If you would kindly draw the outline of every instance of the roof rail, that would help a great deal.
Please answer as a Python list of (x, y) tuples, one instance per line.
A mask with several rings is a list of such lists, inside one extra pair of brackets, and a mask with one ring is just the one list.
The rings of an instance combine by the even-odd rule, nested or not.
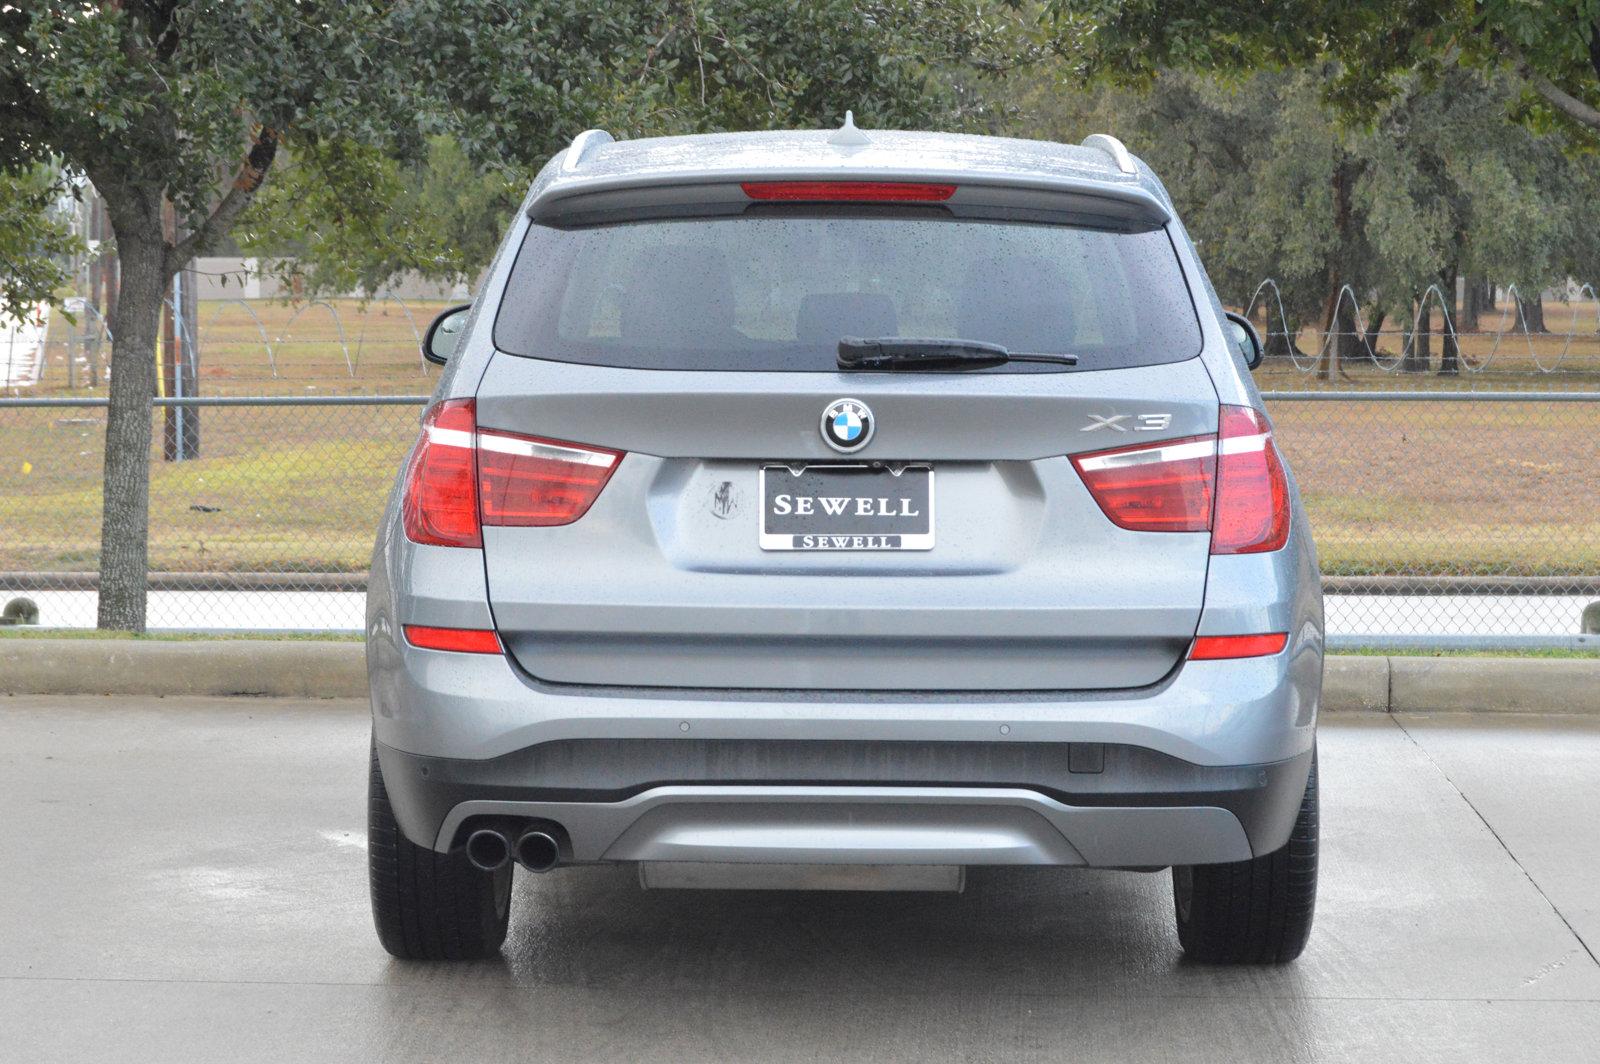
[(583, 157), (588, 150), (597, 146), (613, 142), (614, 139), (610, 133), (602, 129), (589, 129), (578, 134), (569, 145), (560, 167), (561, 173), (568, 174), (576, 172), (581, 166)]
[(1109, 155), (1122, 173), (1131, 175), (1137, 172), (1132, 156), (1124, 144), (1114, 136), (1107, 134), (1094, 134), (1087, 137), (1081, 142), (1081, 146), (1100, 150)]

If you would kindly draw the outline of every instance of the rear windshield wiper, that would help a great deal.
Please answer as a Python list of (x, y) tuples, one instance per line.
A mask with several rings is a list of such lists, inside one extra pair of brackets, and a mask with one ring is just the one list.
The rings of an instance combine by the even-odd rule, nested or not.
[(844, 337), (839, 342), (837, 350), (837, 366), (845, 370), (873, 370), (912, 368), (925, 370), (976, 369), (998, 366), (1011, 362), (1049, 363), (1072, 366), (1078, 363), (1077, 355), (1048, 353), (1013, 353), (1002, 345), (965, 339), (883, 337), (875, 339)]

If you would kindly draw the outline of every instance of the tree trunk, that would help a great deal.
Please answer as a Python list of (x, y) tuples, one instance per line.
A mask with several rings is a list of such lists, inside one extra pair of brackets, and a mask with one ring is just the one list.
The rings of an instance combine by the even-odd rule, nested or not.
[(1411, 340), (1410, 348), (1401, 364), (1402, 371), (1409, 373), (1426, 373), (1431, 366), (1431, 305), (1424, 294), (1416, 306), (1415, 319), (1416, 325)]
[(1368, 322), (1364, 338), (1365, 343), (1362, 351), (1364, 358), (1369, 351), (1374, 358), (1378, 353), (1382, 327), (1386, 320), (1387, 312), (1382, 309), (1377, 309), (1372, 314)]
[(1283, 326), (1285, 332), (1281, 333), (1273, 330), (1273, 323), (1269, 317), (1263, 324), (1262, 335), (1264, 339), (1264, 357), (1280, 357), (1284, 358), (1303, 355), (1296, 342), (1300, 325), (1298, 320), (1287, 321)]
[(1319, 362), (1316, 375), (1319, 380), (1331, 380), (1338, 367), (1340, 359), (1349, 349), (1348, 343), (1355, 338), (1338, 335), (1345, 330), (1341, 319), (1348, 315), (1351, 321), (1350, 330), (1354, 329), (1354, 313), (1339, 296), (1345, 280), (1339, 265), (1339, 258), (1350, 245), (1352, 214), (1351, 188), (1357, 175), (1348, 161), (1340, 161), (1335, 167), (1331, 182), (1335, 226), (1339, 239), (1338, 247), (1330, 257), (1327, 268), (1328, 297), (1325, 302), (1322, 320), (1324, 333), (1324, 354)]
[(1518, 310), (1529, 334), (1540, 334), (1548, 332), (1544, 318), (1544, 312), (1542, 300), (1542, 292), (1536, 294), (1531, 300), (1523, 298), (1519, 291), (1518, 298)]
[(97, 624), (100, 628), (142, 632), (146, 625), (149, 477), (152, 430), (151, 402), (155, 388), (155, 347), (167, 277), (159, 197), (130, 193), (131, 202), (118, 204), (113, 210), (121, 281), (114, 315), (105, 446), (102, 527)]
[(1464, 284), (1463, 301), (1457, 325), (1458, 332), (1476, 332), (1480, 326), (1479, 318), (1487, 308), (1484, 292), (1486, 284), (1482, 279), (1468, 275)]
[(1367, 351), (1362, 342), (1364, 337), (1356, 315), (1356, 307), (1347, 296), (1339, 301), (1336, 310), (1336, 329), (1335, 342), (1338, 352), (1338, 365), (1345, 366), (1354, 363), (1368, 363)]
[(1453, 263), (1442, 271), (1440, 279), (1440, 290), (1444, 297), (1446, 313), (1442, 315), (1441, 360), (1438, 372), (1440, 376), (1454, 376), (1459, 374), (1460, 368), (1458, 339), (1453, 325), (1458, 316), (1454, 306), (1457, 285), (1458, 269)]
[(1362, 334), (1356, 318), (1356, 309), (1348, 296), (1343, 294), (1343, 287), (1336, 274), (1329, 276), (1334, 286), (1325, 300), (1322, 318), (1323, 326), (1323, 354), (1316, 374), (1318, 379), (1329, 380), (1335, 371), (1342, 372), (1342, 367), (1352, 362), (1363, 362), (1367, 360), (1366, 350), (1362, 345)]
[(1328, 278), (1329, 292), (1325, 299), (1321, 319), (1323, 343), (1315, 375), (1318, 380), (1331, 381), (1339, 353), (1337, 340), (1333, 334), (1337, 327), (1338, 310), (1341, 286), (1336, 268), (1330, 267)]
[(156, 379), (156, 343), (165, 291), (173, 272), (213, 246), (251, 203), (275, 157), (279, 136), (274, 128), (260, 129), (235, 179), (208, 216), (187, 238), (168, 246), (163, 223), (164, 189), (131, 183), (121, 174), (88, 172), (105, 202), (116, 240), (121, 279), (113, 335), (105, 449), (98, 627), (142, 632), (146, 624), (148, 545), (149, 480), (152, 434), (152, 402)]

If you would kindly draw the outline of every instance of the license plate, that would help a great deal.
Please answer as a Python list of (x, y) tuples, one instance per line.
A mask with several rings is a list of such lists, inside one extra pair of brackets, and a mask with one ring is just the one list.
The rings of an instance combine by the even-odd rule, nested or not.
[(907, 466), (897, 471), (881, 466), (855, 465), (822, 465), (797, 468), (770, 464), (759, 471), (762, 506), (760, 546), (764, 550), (807, 551), (929, 550), (934, 546), (934, 471), (926, 466)]

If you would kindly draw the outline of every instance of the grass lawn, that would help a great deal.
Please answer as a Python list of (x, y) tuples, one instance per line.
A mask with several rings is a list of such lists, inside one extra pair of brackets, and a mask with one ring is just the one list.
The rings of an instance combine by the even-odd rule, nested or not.
[(1324, 572), (1347, 574), (1416, 572), (1490, 574), (1586, 573), (1600, 571), (1600, 404), (1279, 402), (1271, 406), (1278, 439), (1290, 461), (1312, 519)]
[[(418, 407), (212, 408), (202, 412), (202, 459), (175, 464), (159, 460), (163, 413), (156, 413), (150, 496), (151, 568), (166, 571), (228, 570), (357, 571), (366, 569), (384, 500), (417, 430)], [(0, 570), (93, 570), (97, 563), (101, 499), (100, 473), (103, 419), (60, 418), (61, 411), (37, 409), (7, 412), (5, 466), (0, 469)]]
[[(1568, 574), (1600, 572), (1600, 404), (1277, 402), (1271, 408), (1281, 445), (1290, 458), (1314, 524), (1324, 570), (1330, 573)], [(416, 407), (212, 408), (202, 411), (202, 459), (180, 464), (158, 460), (163, 413), (157, 412), (151, 498), (151, 563), (154, 570), (359, 571), (366, 569), (374, 529), (396, 471), (416, 433)], [(200, 308), (203, 395), (427, 393), (436, 373), (419, 361), (414, 339), (443, 304), (337, 303), (293, 306), (267, 301), (219, 301)], [(103, 410), (31, 409), (0, 411), (0, 570), (93, 570), (98, 550)], [(1600, 337), (1593, 333), (1600, 307), (1551, 303), (1545, 313), (1553, 334), (1528, 341), (1519, 334), (1465, 337), (1463, 351), (1487, 367), (1452, 384), (1497, 389), (1600, 388)], [(1357, 391), (1438, 387), (1436, 376), (1387, 373), (1356, 364), (1330, 386)], [(52, 325), (57, 343), (38, 395), (104, 394), (66, 386), (64, 323)], [(1262, 390), (1302, 390), (1319, 386), (1313, 378), (1277, 362), (1256, 372)], [(1567, 349), (1557, 373), (1538, 373), (1533, 356), (1551, 365)], [(1389, 334), (1379, 345), (1398, 350), (1399, 338)], [(1315, 351), (1319, 341), (1307, 333), (1301, 347)]]
[[(202, 302), (198, 314), (201, 395), (355, 394), (426, 394), (433, 388), (439, 369), (421, 360), (418, 341), (435, 315), (453, 303), (434, 301), (360, 303), (355, 300), (335, 300), (293, 305), (271, 300), (218, 300)], [(95, 374), (99, 387), (90, 387), (92, 346), (75, 337), (88, 329), (82, 318), (76, 328), (58, 314), (52, 317), (46, 364), (40, 383), (25, 394), (67, 396), (104, 395), (104, 374)], [(108, 346), (101, 344), (100, 357), (108, 354)], [(69, 354), (76, 363), (69, 374)]]

